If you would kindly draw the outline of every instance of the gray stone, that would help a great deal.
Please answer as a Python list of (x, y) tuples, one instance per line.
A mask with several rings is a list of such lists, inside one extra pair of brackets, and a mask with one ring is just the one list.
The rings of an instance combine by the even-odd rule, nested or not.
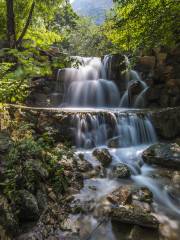
[(113, 168), (113, 173), (112, 173), (115, 178), (128, 178), (132, 175), (131, 174), (129, 167), (127, 165), (120, 163), (122, 164), (119, 164)]
[(101, 163), (104, 167), (108, 167), (112, 161), (112, 157), (108, 150), (109, 149), (103, 148), (98, 148), (100, 149), (96, 149), (93, 151), (93, 155), (97, 158), (97, 160), (101, 162)]
[(145, 162), (149, 164), (154, 164), (159, 165), (163, 167), (173, 168), (176, 169), (180, 169), (180, 147), (178, 144), (174, 143), (169, 144), (163, 143), (159, 143), (151, 146), (146, 150), (144, 151), (142, 156)]
[(133, 224), (145, 227), (154, 228), (156, 228), (155, 229), (159, 227), (159, 223), (157, 219), (152, 215), (143, 210), (139, 207), (134, 205), (127, 205), (125, 206), (120, 206), (116, 208), (112, 208), (110, 216), (111, 216), (112, 221), (117, 221), (122, 223)]

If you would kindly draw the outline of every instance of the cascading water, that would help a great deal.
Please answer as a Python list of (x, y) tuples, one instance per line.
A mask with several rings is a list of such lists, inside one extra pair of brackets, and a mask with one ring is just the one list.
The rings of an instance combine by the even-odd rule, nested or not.
[[(94, 148), (107, 148), (112, 158), (112, 162), (109, 167), (100, 174), (84, 180), (84, 186), (80, 193), (75, 195), (75, 202), (80, 201), (83, 206), (88, 205), (90, 210), (80, 214), (73, 216), (73, 220), (80, 225), (80, 239), (97, 240), (116, 240), (125, 239), (120, 229), (113, 231), (113, 227), (110, 221), (99, 224), (99, 219), (101, 219), (104, 200), (108, 194), (120, 186), (123, 185), (133, 184), (141, 186), (146, 186), (153, 192), (156, 203), (160, 207), (156, 214), (164, 212), (165, 216), (168, 211), (176, 217), (180, 214), (177, 206), (173, 202), (164, 188), (163, 183), (157, 183), (151, 176), (155, 169), (147, 166), (143, 161), (141, 156), (143, 151), (150, 145), (158, 140), (149, 115), (144, 113), (139, 113), (135, 110), (121, 109), (117, 106), (128, 108), (142, 106), (144, 105), (144, 95), (149, 87), (146, 84), (140, 77), (138, 73), (132, 70), (127, 70), (126, 75), (126, 90), (124, 93), (120, 91), (114, 82), (110, 81), (112, 73), (112, 56), (106, 56), (101, 64), (100, 58), (76, 58), (81, 64), (78, 69), (74, 68), (59, 72), (64, 75), (64, 83), (65, 93), (63, 107), (78, 108), (78, 112), (73, 114), (72, 123), (72, 131), (74, 136), (77, 154), (83, 154), (85, 159), (95, 167), (101, 165), (93, 155)], [(131, 172), (131, 177), (127, 180), (118, 180), (112, 177), (114, 167), (122, 163), (128, 166)], [(86, 228), (91, 235), (83, 234), (82, 228)], [(128, 59), (125, 57), (126, 65), (128, 65)], [(91, 108), (91, 110), (87, 109), (84, 111), (85, 108)], [(135, 88), (138, 88), (137, 92)]]
[(107, 75), (102, 73), (103, 66), (100, 58), (85, 58), (75, 57), (81, 65), (76, 69), (66, 69), (64, 74), (65, 74), (64, 78), (65, 84), (64, 102), (61, 106), (70, 107), (117, 107), (120, 100), (120, 97), (118, 89), (114, 82), (102, 78)]
[(148, 117), (146, 116), (140, 116), (133, 114), (116, 113), (110, 112), (112, 113), (107, 113), (104, 116), (97, 113), (95, 114), (75, 114), (73, 121), (77, 123), (74, 129), (74, 134), (76, 141), (76, 145), (80, 148), (89, 148), (101, 146), (108, 144), (108, 141), (112, 139), (116, 139), (117, 144), (122, 147), (135, 146), (142, 144), (154, 143), (156, 140), (156, 135), (152, 125)]

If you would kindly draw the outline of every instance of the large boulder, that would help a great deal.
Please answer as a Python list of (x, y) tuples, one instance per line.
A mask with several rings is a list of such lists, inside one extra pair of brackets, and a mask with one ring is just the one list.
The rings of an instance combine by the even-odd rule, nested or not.
[(174, 143), (160, 143), (150, 146), (149, 148), (144, 151), (142, 156), (145, 162), (149, 164), (154, 164), (169, 168), (180, 169), (180, 147), (178, 144)]
[(100, 148), (98, 149), (98, 148), (93, 151), (93, 155), (97, 158), (97, 160), (101, 162), (101, 163), (104, 167), (108, 167), (112, 161), (112, 157), (110, 153), (107, 148)]
[(145, 227), (153, 228), (157, 228), (159, 227), (159, 223), (157, 219), (152, 215), (138, 206), (134, 205), (126, 205), (124, 206), (119, 206), (115, 208), (112, 208), (110, 215), (112, 220), (113, 221), (117, 221), (123, 223), (133, 224)]

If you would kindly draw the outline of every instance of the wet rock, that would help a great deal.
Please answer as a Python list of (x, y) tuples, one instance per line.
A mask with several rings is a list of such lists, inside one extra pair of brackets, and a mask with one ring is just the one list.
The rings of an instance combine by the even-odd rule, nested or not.
[(107, 144), (109, 148), (118, 148), (122, 147), (122, 138), (120, 137), (115, 137), (111, 139), (110, 139)]
[(97, 159), (98, 160), (99, 160), (104, 167), (108, 167), (110, 165), (112, 161), (112, 157), (108, 150), (109, 149), (103, 148), (99, 149), (95, 149), (93, 152), (93, 154)]
[(40, 212), (37, 201), (34, 195), (29, 192), (25, 190), (21, 190), (17, 193), (18, 197), (16, 201), (16, 207), (18, 210), (19, 211), (18, 216), (21, 222), (32, 221), (36, 221), (39, 219), (40, 213)]
[(110, 194), (108, 195), (107, 199), (113, 204), (119, 205), (123, 205), (130, 204), (132, 201), (132, 190), (131, 186), (121, 186), (121, 187), (114, 191)]
[[(13, 213), (11, 206), (9, 205), (7, 200), (4, 196), (0, 195), (0, 226), (2, 226), (3, 231), (0, 232), (0, 240), (2, 236), (2, 239), (4, 240), (4, 239), (1, 234), (3, 234), (5, 236), (7, 235), (5, 234), (11, 235), (15, 235), (17, 233), (18, 225)], [(4, 231), (4, 234), (3, 233)]]
[(128, 166), (124, 164), (118, 164), (118, 165), (114, 167), (112, 171), (113, 171), (113, 176), (116, 178), (128, 178), (132, 175), (131, 174), (130, 170)]
[(111, 216), (112, 221), (116, 221), (124, 223), (133, 224), (145, 227), (152, 228), (158, 228), (159, 224), (158, 220), (152, 215), (143, 210), (139, 206), (131, 205), (127, 205), (125, 206), (121, 206), (116, 208), (112, 208), (110, 216)]
[(142, 156), (145, 162), (149, 164), (155, 164), (159, 165), (163, 167), (168, 167), (176, 169), (180, 169), (180, 147), (178, 144), (174, 143), (169, 144), (163, 143), (158, 143), (160, 144), (155, 144), (150, 147), (146, 150), (144, 151)]
[(79, 170), (79, 171), (83, 172), (87, 172), (93, 170), (93, 168), (91, 164), (86, 160), (85, 159), (83, 154), (81, 154), (80, 153), (79, 158), (77, 161), (77, 166)]
[(150, 203), (153, 201), (153, 193), (146, 187), (140, 187), (142, 188), (138, 188), (134, 190), (133, 191), (133, 200), (137, 200), (141, 202), (145, 202)]

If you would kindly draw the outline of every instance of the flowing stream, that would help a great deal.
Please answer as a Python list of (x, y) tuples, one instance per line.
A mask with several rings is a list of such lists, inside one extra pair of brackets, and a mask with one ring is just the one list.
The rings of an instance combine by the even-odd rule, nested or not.
[[(64, 101), (60, 106), (76, 109), (93, 109), (97, 112), (81, 113), (74, 114), (73, 123), (74, 123), (73, 130), (76, 146), (76, 154), (80, 154), (96, 169), (100, 166), (100, 162), (94, 157), (93, 152), (95, 148), (107, 148), (113, 159), (110, 165), (105, 169), (99, 172), (96, 176), (84, 178), (84, 186), (80, 193), (75, 196), (74, 204), (78, 204), (84, 207), (84, 213), (80, 213), (70, 216), (73, 225), (78, 227), (81, 240), (123, 240), (128, 239), (127, 232), (128, 227), (121, 224), (112, 224), (109, 219), (104, 218), (104, 211), (108, 211), (109, 206), (106, 199), (107, 195), (120, 186), (127, 185), (146, 186), (153, 193), (154, 199), (152, 206), (152, 212), (156, 215), (160, 222), (166, 224), (166, 230), (173, 231), (178, 233), (178, 220), (180, 216), (180, 210), (178, 206), (180, 203), (180, 199), (173, 200), (166, 187), (166, 180), (152, 176), (159, 174), (159, 169), (146, 165), (142, 159), (142, 152), (150, 145), (157, 142), (158, 140), (149, 115), (144, 115), (138, 114), (131, 107), (137, 108), (143, 106), (144, 102), (144, 95), (148, 87), (141, 79), (138, 73), (132, 70), (128, 70), (126, 75), (127, 87), (123, 93), (111, 79), (111, 56), (106, 56), (102, 62), (100, 58), (76, 58), (81, 64), (79, 68), (66, 69), (64, 73), (65, 77), (64, 88), (65, 90)], [(130, 179), (118, 179), (113, 176), (114, 167), (122, 163), (127, 165), (132, 173)], [(129, 101), (129, 97), (132, 85), (138, 83), (141, 89), (139, 93), (133, 101)], [(160, 239), (152, 234), (148, 234), (143, 238), (149, 240)], [(107, 114), (101, 114), (102, 108)], [(62, 85), (58, 82), (57, 87)], [(115, 142), (115, 146), (110, 145)]]

